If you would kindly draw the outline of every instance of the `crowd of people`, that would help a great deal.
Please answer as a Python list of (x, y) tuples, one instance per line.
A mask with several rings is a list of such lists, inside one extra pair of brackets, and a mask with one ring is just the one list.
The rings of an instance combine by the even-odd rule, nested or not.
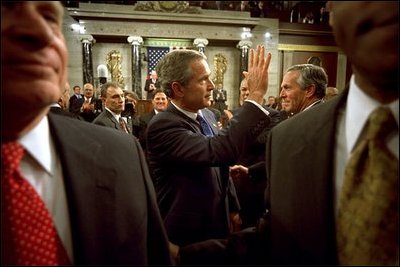
[[(240, 86), (240, 108), (226, 113), (229, 122), (221, 126), (210, 108), (214, 86), (206, 56), (194, 50), (175, 50), (166, 54), (156, 66), (158, 88), (150, 90), (154, 111), (146, 116), (136, 117), (133, 111), (138, 99), (134, 92), (122, 90), (116, 82), (102, 84), (99, 98), (95, 97), (92, 83), (74, 87), (70, 99), (67, 66), (68, 53), (62, 32), (63, 8), (60, 2), (15, 1), (2, 3), (1, 74), (2, 134), (1, 265), (271, 265), (399, 265), (399, 201), (398, 158), (399, 154), (398, 43), (398, 2), (328, 2), (330, 21), (337, 42), (352, 63), (353, 73), (349, 85), (330, 99), (326, 99), (328, 78), (323, 67), (311, 64), (293, 65), (285, 71), (280, 92), (282, 110), (278, 110), (273, 100), (265, 102), (268, 91), (268, 74), (271, 57), (262, 44), (250, 50), (248, 67)], [(358, 17), (351, 13), (358, 6)]]

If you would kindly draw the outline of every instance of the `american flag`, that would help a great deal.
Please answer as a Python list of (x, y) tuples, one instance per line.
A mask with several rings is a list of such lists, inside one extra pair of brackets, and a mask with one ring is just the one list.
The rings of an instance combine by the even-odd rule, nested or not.
[(155, 68), (160, 59), (167, 53), (170, 51), (170, 47), (147, 47), (148, 66), (148, 73), (149, 73), (153, 70), (155, 70)]

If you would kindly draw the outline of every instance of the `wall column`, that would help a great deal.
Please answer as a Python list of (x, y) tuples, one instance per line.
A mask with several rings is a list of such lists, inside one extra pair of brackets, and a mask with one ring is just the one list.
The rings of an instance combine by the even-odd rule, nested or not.
[(197, 47), (198, 51), (204, 54), (205, 52), (205, 46), (209, 45), (207, 44), (209, 43), (207, 39), (201, 38), (196, 38), (193, 43), (194, 46)]
[[(248, 63), (249, 49), (252, 45), (252, 42), (248, 40), (243, 40), (238, 43), (237, 48), (241, 49), (240, 69), (239, 78), (240, 76), (239, 81), (240, 81), (244, 78), (243, 73), (243, 71), (247, 71), (248, 67)], [(238, 88), (240, 87), (239, 85)]]
[(140, 47), (143, 42), (143, 38), (140, 36), (130, 36), (127, 38), (128, 42), (132, 45), (132, 58), (131, 62), (132, 66), (132, 91), (133, 91), (138, 95), (139, 99), (143, 99), (142, 96), (141, 72), (141, 68)]
[(95, 42), (95, 40), (92, 35), (81, 35), (80, 38), (81, 38), (82, 46), (82, 52), (83, 60), (82, 64), (83, 64), (82, 68), (83, 72), (83, 84), (90, 83), (94, 85), (93, 65), (92, 56), (92, 46)]

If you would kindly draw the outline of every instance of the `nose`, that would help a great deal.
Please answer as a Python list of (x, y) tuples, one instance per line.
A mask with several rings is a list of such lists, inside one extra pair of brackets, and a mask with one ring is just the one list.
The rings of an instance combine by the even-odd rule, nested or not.
[(52, 28), (50, 23), (56, 23), (49, 20), (45, 17), (45, 12), (40, 10), (40, 6), (36, 2), (26, 1), (28, 2), (23, 2), (14, 6), (12, 11), (15, 15), (14, 17), (15, 19), (13, 23), (14, 29), (14, 34), (15, 38), (21, 40), (17, 43), (24, 43), (31, 48), (33, 47), (39, 49), (47, 45), (53, 41), (54, 35)]
[(281, 89), (280, 96), (281, 98), (285, 98), (286, 97), (285, 90), (283, 89)]

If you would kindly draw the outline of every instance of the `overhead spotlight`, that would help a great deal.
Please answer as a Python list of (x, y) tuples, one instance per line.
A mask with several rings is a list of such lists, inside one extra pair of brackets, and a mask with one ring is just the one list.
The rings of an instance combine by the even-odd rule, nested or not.
[(266, 39), (272, 39), (272, 36), (270, 32), (266, 32), (265, 35), (264, 35)]

